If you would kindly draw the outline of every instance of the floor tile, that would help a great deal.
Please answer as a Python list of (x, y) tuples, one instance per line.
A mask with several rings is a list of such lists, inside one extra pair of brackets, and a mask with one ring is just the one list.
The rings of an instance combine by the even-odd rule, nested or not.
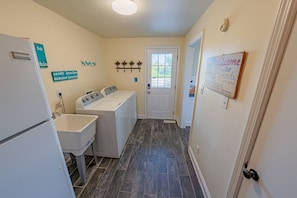
[(188, 152), (188, 142), (190, 129), (180, 129), (176, 124), (170, 123), (164, 123), (163, 120), (146, 119), (142, 120), (138, 120), (125, 145), (123, 153), (119, 159), (115, 159), (103, 157), (97, 157), (97, 164), (92, 156), (85, 156), (87, 171), (87, 183), (81, 184), (75, 161), (71, 163), (67, 163), (68, 169), (74, 189), (77, 198), (164, 198), (190, 198), (192, 197), (203, 198), (203, 194), (190, 159)]

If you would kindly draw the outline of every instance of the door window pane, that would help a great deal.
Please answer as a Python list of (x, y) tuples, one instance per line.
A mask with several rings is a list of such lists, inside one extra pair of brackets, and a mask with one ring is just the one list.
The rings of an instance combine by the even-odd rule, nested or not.
[(151, 69), (152, 67), (151, 76), (151, 86), (154, 88), (171, 88), (171, 83), (172, 63), (172, 54), (152, 54), (152, 64)]

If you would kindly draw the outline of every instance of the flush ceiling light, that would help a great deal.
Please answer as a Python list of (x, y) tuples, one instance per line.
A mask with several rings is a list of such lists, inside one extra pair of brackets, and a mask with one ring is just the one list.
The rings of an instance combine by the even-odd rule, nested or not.
[(136, 13), (137, 9), (137, 6), (133, 1), (129, 0), (115, 0), (112, 4), (112, 9), (116, 12), (122, 15), (131, 15), (135, 13)]

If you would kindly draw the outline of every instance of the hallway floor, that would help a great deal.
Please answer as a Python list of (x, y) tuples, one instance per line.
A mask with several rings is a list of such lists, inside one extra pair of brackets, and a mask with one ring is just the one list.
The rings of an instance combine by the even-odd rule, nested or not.
[(91, 156), (86, 156), (87, 172), (87, 180), (86, 184), (81, 184), (75, 162), (68, 164), (68, 168), (77, 198), (133, 198), (159, 198), (163, 197), (170, 198), (202, 198), (203, 195), (187, 151), (188, 145), (189, 129), (180, 129), (176, 124), (164, 123), (163, 120), (138, 120), (129, 138), (120, 159), (103, 158), (97, 157), (98, 163), (96, 164)]

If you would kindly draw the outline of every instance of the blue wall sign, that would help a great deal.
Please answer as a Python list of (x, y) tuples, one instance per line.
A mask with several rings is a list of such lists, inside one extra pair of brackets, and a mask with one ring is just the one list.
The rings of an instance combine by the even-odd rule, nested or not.
[(77, 70), (70, 70), (68, 71), (53, 71), (52, 74), (53, 81), (56, 82), (62, 81), (69, 80), (77, 79), (78, 78), (78, 74)]
[(46, 58), (43, 44), (34, 43), (36, 53), (40, 68), (47, 68), (48, 66)]

